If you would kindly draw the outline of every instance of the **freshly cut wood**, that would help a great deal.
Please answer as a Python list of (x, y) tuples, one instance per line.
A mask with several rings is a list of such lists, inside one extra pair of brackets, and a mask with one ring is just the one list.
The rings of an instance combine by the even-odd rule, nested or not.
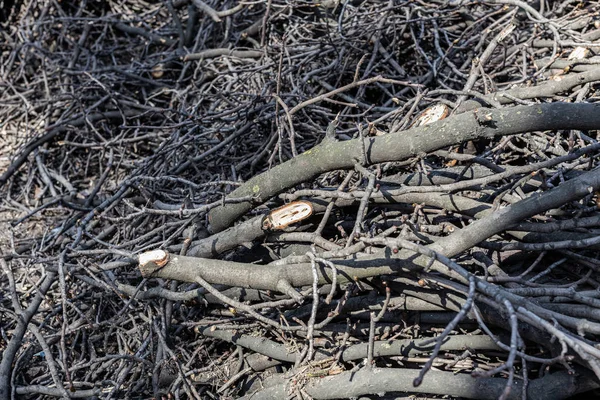
[(264, 230), (282, 230), (290, 225), (301, 221), (311, 216), (313, 212), (313, 207), (311, 203), (307, 201), (296, 201), (274, 210), (265, 217), (262, 224)]
[(444, 104), (439, 103), (428, 108), (419, 115), (411, 127), (418, 127), (426, 125), (443, 119), (447, 117), (449, 113), (449, 108)]

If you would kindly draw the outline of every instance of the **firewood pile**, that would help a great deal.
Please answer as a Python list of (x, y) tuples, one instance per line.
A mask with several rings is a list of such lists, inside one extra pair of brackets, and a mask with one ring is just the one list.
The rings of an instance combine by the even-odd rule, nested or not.
[(293, 399), (382, 398), (560, 399), (598, 395), (600, 372), (600, 14), (600, 1), (423, 1), (291, 0), (41, 1), (0, 1), (0, 400), (15, 398)]

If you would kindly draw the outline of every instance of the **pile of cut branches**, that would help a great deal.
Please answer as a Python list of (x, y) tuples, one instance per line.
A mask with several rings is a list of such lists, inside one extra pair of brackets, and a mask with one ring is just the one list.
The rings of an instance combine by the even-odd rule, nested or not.
[(0, 400), (12, 398), (314, 398), (396, 398), (409, 395), (472, 399), (563, 398), (600, 389), (600, 101), (600, 2), (492, 0), (482, 1), (396, 1), (206, 0), (41, 2), (4, 2), (0, 20)]

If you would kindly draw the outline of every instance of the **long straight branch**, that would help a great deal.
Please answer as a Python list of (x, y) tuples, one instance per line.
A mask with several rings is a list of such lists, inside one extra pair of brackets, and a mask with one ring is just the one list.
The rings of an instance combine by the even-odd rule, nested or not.
[(503, 109), (478, 109), (461, 114), (421, 127), (377, 137), (360, 138), (341, 142), (327, 140), (298, 156), (263, 173), (252, 178), (232, 192), (227, 198), (237, 198), (249, 195), (254, 195), (258, 202), (244, 202), (216, 207), (209, 212), (209, 220), (213, 232), (219, 232), (227, 228), (238, 218), (254, 207), (275, 195), (300, 183), (312, 179), (322, 173), (333, 170), (353, 168), (355, 160), (361, 159), (363, 149), (367, 149), (365, 162), (369, 164), (403, 160), (422, 153), (461, 143), (466, 141), (543, 130), (572, 129), (591, 130), (600, 128), (600, 105), (592, 104), (553, 103), (529, 106), (520, 106)]

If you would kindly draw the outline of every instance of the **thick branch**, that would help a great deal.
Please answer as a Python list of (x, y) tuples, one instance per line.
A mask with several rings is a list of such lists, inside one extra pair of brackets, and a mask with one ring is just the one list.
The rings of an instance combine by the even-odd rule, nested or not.
[[(285, 190), (328, 171), (352, 168), (356, 160), (361, 160), (364, 146), (368, 164), (402, 160), (421, 153), (433, 151), (448, 146), (471, 140), (549, 129), (573, 129), (590, 130), (600, 128), (600, 106), (592, 104), (553, 103), (494, 110), (479, 109), (454, 116), (438, 122), (409, 130), (372, 138), (357, 139), (341, 142), (327, 140), (310, 150), (251, 179), (231, 193), (227, 198), (235, 198), (251, 195), (255, 196), (260, 203)], [(222, 231), (255, 205), (250, 202), (235, 204), (229, 204), (212, 209), (209, 213), (209, 219), (213, 232)]]
[[(140, 270), (145, 277), (151, 276), (195, 282), (198, 275), (212, 284), (220, 284), (250, 288), (282, 291), (282, 285), (290, 285), (296, 287), (312, 284), (313, 280), (310, 263), (279, 266), (269, 265), (257, 265), (170, 255), (158, 250), (156, 256), (157, 263), (140, 259)], [(453, 257), (495, 234), (505, 230), (529, 217), (578, 199), (588, 194), (600, 189), (600, 168), (585, 173), (562, 184), (558, 187), (532, 196), (510, 206), (488, 214), (479, 220), (452, 235), (442, 238), (430, 246), (431, 249), (448, 257)], [(336, 260), (341, 281), (393, 273), (403, 269), (412, 270), (423, 268), (430, 263), (429, 256), (415, 256), (412, 251), (404, 250), (395, 255), (388, 251), (359, 259)], [(332, 278), (328, 269), (320, 268), (319, 283), (330, 283)], [(445, 274), (450, 274), (443, 264), (434, 262), (431, 268)]]
[[(356, 372), (350, 371), (338, 375), (313, 380), (304, 388), (307, 394), (316, 399), (331, 399), (357, 397), (363, 395), (385, 392), (414, 392), (413, 381), (419, 374), (419, 369), (365, 368)], [(456, 374), (452, 372), (430, 371), (425, 377), (419, 392), (476, 399), (496, 399), (500, 397), (506, 384), (506, 380), (502, 378), (474, 378), (467, 374)], [(560, 399), (581, 392), (591, 390), (600, 386), (596, 380), (587, 372), (574, 376), (565, 371), (561, 371), (529, 382), (526, 398)], [(285, 398), (288, 389), (286, 384), (279, 384), (242, 398), (255, 400), (264, 399)], [(515, 381), (508, 399), (522, 399), (522, 381)]]

